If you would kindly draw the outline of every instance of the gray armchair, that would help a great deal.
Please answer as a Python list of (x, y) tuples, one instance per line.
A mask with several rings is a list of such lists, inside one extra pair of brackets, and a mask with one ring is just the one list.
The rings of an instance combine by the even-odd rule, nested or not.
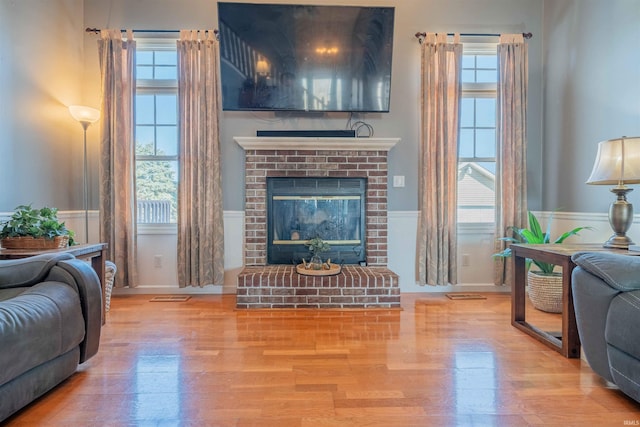
[(602, 252), (583, 252), (573, 255), (572, 260), (577, 265), (572, 274), (572, 289), (578, 330), (584, 354), (591, 368), (604, 379), (615, 384), (623, 392), (640, 403), (640, 257)]
[(98, 351), (101, 328), (102, 295), (99, 279), (94, 270), (85, 262), (63, 253), (42, 255), (25, 259), (0, 261), (0, 367), (0, 422), (52, 388), (74, 373), (78, 365), (92, 357)]

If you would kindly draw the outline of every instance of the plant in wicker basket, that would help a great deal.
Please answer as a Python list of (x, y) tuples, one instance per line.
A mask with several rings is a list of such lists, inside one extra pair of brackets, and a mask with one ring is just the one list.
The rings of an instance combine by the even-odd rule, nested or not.
[[(526, 268), (528, 272), (529, 297), (536, 308), (544, 311), (557, 313), (561, 312), (562, 288), (562, 277), (560, 273), (554, 271), (556, 265), (532, 259), (526, 259)], [(533, 212), (528, 212), (529, 229), (510, 226), (509, 230), (513, 231), (513, 237), (503, 237), (498, 239), (510, 243), (543, 244), (553, 243), (558, 244), (562, 243), (569, 237), (577, 234), (581, 231), (587, 229), (591, 231), (592, 227), (577, 227), (560, 235), (552, 243), (551, 238), (551, 218), (544, 233), (539, 222)], [(509, 247), (500, 252), (492, 256), (505, 258), (511, 256), (511, 248)], [(535, 265), (539, 270), (530, 270), (531, 263)]]
[(56, 208), (44, 207), (40, 209), (35, 209), (30, 205), (20, 205), (14, 211), (9, 219), (0, 223), (0, 243), (3, 248), (16, 249), (46, 249), (62, 247), (74, 244), (74, 232), (66, 227), (65, 223), (58, 220)]

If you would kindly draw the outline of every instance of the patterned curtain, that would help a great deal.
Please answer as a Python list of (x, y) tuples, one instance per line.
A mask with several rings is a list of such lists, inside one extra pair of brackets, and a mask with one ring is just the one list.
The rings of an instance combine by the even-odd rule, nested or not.
[(218, 43), (213, 31), (183, 31), (178, 42), (180, 136), (178, 206), (178, 279), (180, 287), (193, 286), (204, 286), (210, 284), (222, 285), (224, 278), (224, 245), (218, 113), (220, 109)]
[[(499, 74), (498, 79), (497, 112), (497, 122), (498, 142), (496, 164), (496, 203), (497, 208), (496, 233), (497, 238), (507, 236), (509, 226), (527, 227), (526, 143), (526, 126), (528, 71), (528, 52), (522, 34), (506, 34), (501, 36), (497, 49)], [(512, 280), (512, 261), (497, 257), (494, 270), (494, 281), (496, 285), (509, 284)], [(495, 252), (501, 252), (504, 248), (505, 242), (496, 239)]]
[(117, 265), (116, 286), (137, 287), (136, 252), (135, 176), (135, 147), (132, 128), (135, 85), (135, 66), (134, 61), (136, 44), (131, 30), (127, 31), (125, 42), (119, 30), (102, 30), (100, 40), (98, 41), (102, 82), (102, 107), (100, 161), (100, 239), (108, 244), (108, 258)]
[(418, 280), (421, 285), (445, 285), (457, 283), (457, 189), (459, 109), (461, 96), (461, 77), (462, 46), (456, 34), (453, 43), (448, 43), (446, 34), (438, 34), (428, 33), (422, 43), (421, 82), (421, 128), (420, 187), (418, 245)]

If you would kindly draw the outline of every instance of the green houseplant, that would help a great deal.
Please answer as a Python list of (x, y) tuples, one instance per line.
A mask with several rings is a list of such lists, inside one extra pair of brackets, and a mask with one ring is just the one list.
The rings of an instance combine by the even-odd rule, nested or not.
[[(547, 244), (551, 243), (558, 244), (562, 243), (569, 237), (577, 234), (581, 231), (586, 229), (590, 230), (592, 227), (577, 227), (558, 236), (555, 240), (551, 241), (551, 231), (552, 217), (549, 221), (546, 231), (543, 232), (539, 222), (535, 215), (529, 210), (528, 215), (529, 229), (511, 226), (507, 229), (513, 231), (513, 237), (503, 237), (499, 239), (510, 243), (539, 244)], [(545, 275), (551, 275), (554, 271), (555, 265), (548, 263), (535, 260), (527, 259), (526, 269), (529, 270), (531, 263), (538, 267), (540, 274)], [(498, 257), (507, 258), (511, 256), (511, 248), (507, 247), (501, 252), (494, 254), (494, 257)]]
[(323, 241), (320, 237), (316, 236), (304, 244), (308, 247), (311, 254), (310, 264), (310, 268), (316, 270), (321, 270), (323, 263), (320, 253), (330, 251), (330, 245), (326, 242)]
[(326, 252), (330, 250), (330, 245), (326, 242), (325, 242), (319, 237), (314, 237), (308, 241), (305, 245), (309, 247), (309, 251), (310, 251), (312, 255), (318, 255), (323, 252)]
[[(556, 265), (532, 259), (527, 259), (526, 263), (529, 297), (535, 308), (546, 312), (558, 313), (562, 311), (562, 277), (560, 273), (554, 271)], [(558, 244), (562, 243), (569, 237), (577, 234), (581, 231), (592, 227), (577, 227), (562, 234), (552, 241), (551, 236), (552, 217), (547, 225), (547, 229), (543, 232), (539, 222), (535, 215), (529, 211), (528, 215), (529, 229), (512, 226), (507, 229), (513, 231), (513, 236), (500, 238), (500, 240), (510, 243), (541, 244), (547, 244), (551, 243)], [(501, 252), (494, 254), (494, 257), (511, 257), (511, 248), (507, 247)], [(529, 269), (533, 263), (538, 270)]]
[(55, 208), (44, 207), (40, 209), (35, 209), (30, 205), (21, 205), (16, 207), (13, 213), (9, 219), (0, 223), (0, 240), (3, 248), (50, 248), (65, 247), (70, 244), (74, 245), (74, 232), (66, 227), (65, 223), (58, 220), (57, 215), (58, 210)]

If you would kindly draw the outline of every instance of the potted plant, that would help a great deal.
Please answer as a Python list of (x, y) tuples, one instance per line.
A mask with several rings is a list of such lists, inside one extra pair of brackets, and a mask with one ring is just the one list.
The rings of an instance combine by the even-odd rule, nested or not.
[(30, 205), (21, 205), (16, 208), (9, 219), (0, 223), (0, 243), (3, 248), (12, 249), (47, 249), (63, 247), (74, 244), (74, 232), (66, 227), (65, 223), (58, 220), (56, 208), (44, 207), (40, 209), (35, 209)]
[(330, 245), (317, 236), (309, 240), (305, 245), (309, 247), (309, 250), (312, 256), (311, 255), (310, 263), (311, 269), (319, 270), (322, 269), (323, 262), (320, 253), (330, 251)]
[[(529, 296), (534, 306), (538, 309), (549, 312), (561, 312), (562, 300), (562, 277), (560, 273), (554, 271), (556, 265), (533, 259), (527, 259), (526, 264), (529, 292)], [(535, 215), (529, 211), (528, 215), (529, 229), (512, 226), (507, 228), (513, 231), (513, 237), (503, 237), (499, 239), (509, 243), (542, 244), (552, 243), (557, 244), (563, 243), (569, 236), (577, 235), (580, 231), (593, 228), (589, 227), (577, 227), (558, 236), (555, 240), (551, 241), (551, 218), (544, 233)], [(511, 248), (507, 247), (502, 251), (493, 255), (495, 257), (511, 257)], [(535, 265), (537, 269), (530, 269), (531, 264)]]

